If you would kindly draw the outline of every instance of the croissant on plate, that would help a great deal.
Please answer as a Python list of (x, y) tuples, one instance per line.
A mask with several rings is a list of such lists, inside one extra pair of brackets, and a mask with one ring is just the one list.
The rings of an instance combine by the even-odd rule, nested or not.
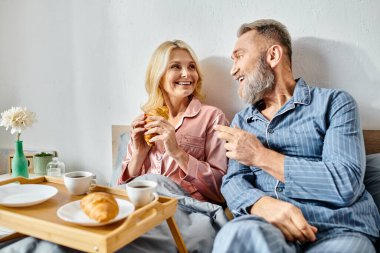
[[(146, 116), (161, 116), (165, 118), (167, 120), (169, 117), (169, 111), (167, 106), (163, 106), (150, 110), (147, 114), (146, 112)], [(144, 138), (146, 142), (149, 146), (154, 146), (154, 143), (150, 142), (150, 139), (157, 135), (158, 134), (147, 134), (149, 135), (144, 135)], [(147, 120), (147, 123), (151, 121)]]
[(95, 192), (89, 194), (81, 199), (80, 206), (84, 213), (89, 217), (99, 222), (105, 222), (111, 220), (117, 216), (119, 212), (118, 204), (115, 199), (111, 194), (103, 192)]

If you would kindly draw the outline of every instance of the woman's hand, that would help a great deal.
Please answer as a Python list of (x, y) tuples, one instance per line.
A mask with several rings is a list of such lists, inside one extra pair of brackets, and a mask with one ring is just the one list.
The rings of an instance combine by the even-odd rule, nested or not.
[(165, 147), (166, 152), (175, 159), (178, 158), (181, 152), (184, 152), (179, 146), (176, 139), (175, 132), (175, 128), (164, 118), (160, 116), (150, 116), (146, 119), (150, 122), (145, 125), (145, 128), (149, 130), (145, 132), (145, 135), (152, 134), (157, 134), (149, 140), (151, 142), (155, 142), (162, 141)]
[(132, 155), (137, 155), (143, 153), (148, 153), (150, 149), (150, 147), (146, 142), (144, 138), (144, 133), (146, 132), (146, 128), (144, 126), (146, 122), (145, 121), (145, 115), (143, 114), (133, 120), (132, 125), (131, 137), (133, 141), (132, 142)]

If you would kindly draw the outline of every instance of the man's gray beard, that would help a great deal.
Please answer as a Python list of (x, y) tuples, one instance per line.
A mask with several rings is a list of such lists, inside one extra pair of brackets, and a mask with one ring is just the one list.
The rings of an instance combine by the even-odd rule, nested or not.
[(243, 87), (242, 94), (242, 99), (246, 102), (250, 104), (254, 104), (262, 99), (265, 93), (273, 89), (274, 85), (274, 80), (275, 80), (273, 71), (270, 67), (265, 60), (265, 55), (260, 57), (260, 58), (258, 63), (256, 67), (252, 72), (245, 76), (246, 82)]

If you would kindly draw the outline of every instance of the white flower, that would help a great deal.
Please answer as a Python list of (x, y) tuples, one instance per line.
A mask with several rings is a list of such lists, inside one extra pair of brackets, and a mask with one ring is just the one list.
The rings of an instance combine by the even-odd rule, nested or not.
[(28, 110), (24, 107), (25, 108), (19, 107), (12, 107), (12, 108), (1, 113), (1, 119), (0, 126), (4, 126), (6, 129), (11, 128), (11, 134), (18, 133), (18, 138), (21, 133), (24, 130), (28, 127), (30, 127), (35, 121), (36, 123), (36, 115), (35, 113)]

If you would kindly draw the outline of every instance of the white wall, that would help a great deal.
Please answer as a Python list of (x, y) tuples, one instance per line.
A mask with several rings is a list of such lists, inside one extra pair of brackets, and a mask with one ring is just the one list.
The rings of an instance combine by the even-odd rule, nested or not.
[[(236, 86), (228, 74), (231, 65), (230, 54), (236, 39), (236, 31), (240, 24), (260, 18), (274, 18), (286, 24), (294, 40), (294, 69), (297, 77), (301, 75), (312, 85), (339, 88), (349, 91), (359, 102), (363, 129), (380, 129), (380, 35), (379, 31), (380, 17), (380, 2), (366, 0), (358, 1), (350, 0), (332, 1), (320, 0), (302, 1), (216, 0), (212, 1), (144, 0), (139, 1), (95, 0), (0, 0), (0, 112), (14, 106), (25, 106), (37, 113), (39, 123), (22, 133), (25, 149), (49, 149), (57, 151), (69, 170), (87, 170), (96, 172), (101, 183), (106, 183), (111, 174), (111, 125), (129, 124), (140, 112), (139, 107), (146, 99), (144, 84), (145, 69), (150, 56), (159, 43), (169, 39), (182, 39), (189, 43), (197, 53), (205, 74), (205, 84), (209, 103), (221, 107), (229, 117), (243, 107), (236, 94)], [(0, 148), (12, 148), (15, 137), (1, 128), (0, 133)]]

